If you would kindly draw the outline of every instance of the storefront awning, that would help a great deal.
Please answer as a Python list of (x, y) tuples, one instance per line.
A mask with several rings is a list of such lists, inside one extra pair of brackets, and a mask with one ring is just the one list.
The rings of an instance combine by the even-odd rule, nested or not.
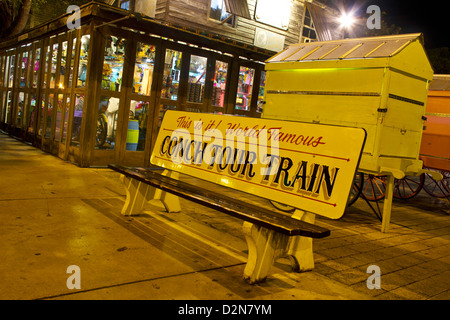
[(314, 24), (317, 36), (319, 41), (328, 41), (333, 40), (330, 30), (331, 26), (330, 25), (330, 15), (322, 8), (310, 2), (306, 2), (306, 7), (309, 11)]
[(247, 19), (251, 19), (251, 18), (248, 5), (247, 0), (224, 0), (226, 9), (226, 11), (230, 13)]

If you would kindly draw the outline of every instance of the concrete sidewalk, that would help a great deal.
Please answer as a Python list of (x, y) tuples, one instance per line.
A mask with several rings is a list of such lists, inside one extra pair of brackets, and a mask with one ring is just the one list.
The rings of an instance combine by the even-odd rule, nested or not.
[[(329, 238), (314, 240), (316, 268), (310, 273), (292, 273), (287, 260), (279, 260), (264, 284), (248, 285), (241, 279), (247, 256), (247, 248), (241, 229), (241, 221), (195, 204), (182, 200), (183, 213), (166, 214), (159, 203), (153, 201), (139, 217), (125, 217), (119, 214), (125, 198), (125, 191), (116, 173), (106, 169), (80, 168), (0, 133), (0, 242), (2, 246), (0, 269), (0, 299), (88, 299), (233, 300), (254, 299), (258, 300), (351, 299), (450, 299), (450, 226), (448, 202), (430, 197), (423, 192), (409, 201), (395, 201), (393, 205), (391, 231), (385, 234), (380, 232), (381, 224), (363, 200), (358, 200), (339, 221), (318, 217), (316, 223), (332, 230)], [(372, 275), (366, 271), (370, 265), (377, 265), (381, 272), (381, 289), (368, 290), (367, 279)], [(81, 289), (69, 289), (66, 282), (71, 275), (66, 269), (74, 264), (80, 268)]]

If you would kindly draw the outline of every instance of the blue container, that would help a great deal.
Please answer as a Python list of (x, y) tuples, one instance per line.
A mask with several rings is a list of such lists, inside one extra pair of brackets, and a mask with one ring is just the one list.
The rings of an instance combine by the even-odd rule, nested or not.
[(132, 151), (136, 151), (139, 139), (139, 124), (138, 120), (129, 120), (128, 125), (127, 137), (126, 144), (126, 150)]

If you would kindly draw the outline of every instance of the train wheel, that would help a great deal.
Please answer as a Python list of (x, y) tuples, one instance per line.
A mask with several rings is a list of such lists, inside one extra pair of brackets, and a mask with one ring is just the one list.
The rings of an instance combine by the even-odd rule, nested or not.
[(367, 174), (365, 174), (364, 183), (361, 193), (364, 195), (367, 200), (372, 201), (378, 201), (384, 199), (385, 195), (386, 180), (386, 176)]
[(364, 181), (364, 173), (358, 172), (355, 175), (352, 187), (350, 191), (349, 197), (347, 203), (347, 207), (351, 206), (358, 198), (360, 194), (363, 187)]
[(446, 171), (430, 169), (428, 169), (439, 172), (443, 175), (443, 179), (439, 181), (436, 180), (431, 177), (431, 175), (427, 174), (423, 188), (429, 194), (435, 197), (442, 198), (449, 197), (450, 195), (450, 173)]
[(425, 175), (421, 174), (420, 176), (406, 176), (402, 179), (395, 179), (394, 186), (394, 191), (393, 196), (396, 198), (405, 200), (410, 199), (417, 195), (421, 190), (424, 185), (425, 179)]

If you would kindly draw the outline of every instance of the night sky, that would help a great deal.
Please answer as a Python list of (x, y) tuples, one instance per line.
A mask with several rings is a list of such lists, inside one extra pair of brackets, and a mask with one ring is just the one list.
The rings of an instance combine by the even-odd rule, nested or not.
[(366, 18), (370, 16), (366, 12), (368, 6), (374, 4), (379, 6), (381, 10), (386, 12), (385, 18), (389, 24), (394, 24), (402, 29), (400, 34), (413, 33), (424, 33), (425, 45), (427, 48), (450, 47), (450, 37), (449, 33), (450, 27), (450, 13), (446, 4), (447, 1), (440, 0), (436, 1), (422, 1), (392, 0), (338, 0), (336, 1), (330, 0), (325, 2), (329, 5), (340, 6), (344, 5), (347, 10), (353, 8), (357, 9), (357, 15)]
[(381, 9), (387, 12), (387, 17), (391, 23), (394, 23), (402, 28), (402, 33), (412, 33), (419, 32), (424, 33), (425, 42), (425, 46), (429, 48), (442, 47), (450, 47), (450, 37), (449, 33), (450, 27), (448, 15), (448, 6), (445, 1), (441, 0), (435, 1), (411, 1), (373, 0), (374, 4), (378, 3)]

